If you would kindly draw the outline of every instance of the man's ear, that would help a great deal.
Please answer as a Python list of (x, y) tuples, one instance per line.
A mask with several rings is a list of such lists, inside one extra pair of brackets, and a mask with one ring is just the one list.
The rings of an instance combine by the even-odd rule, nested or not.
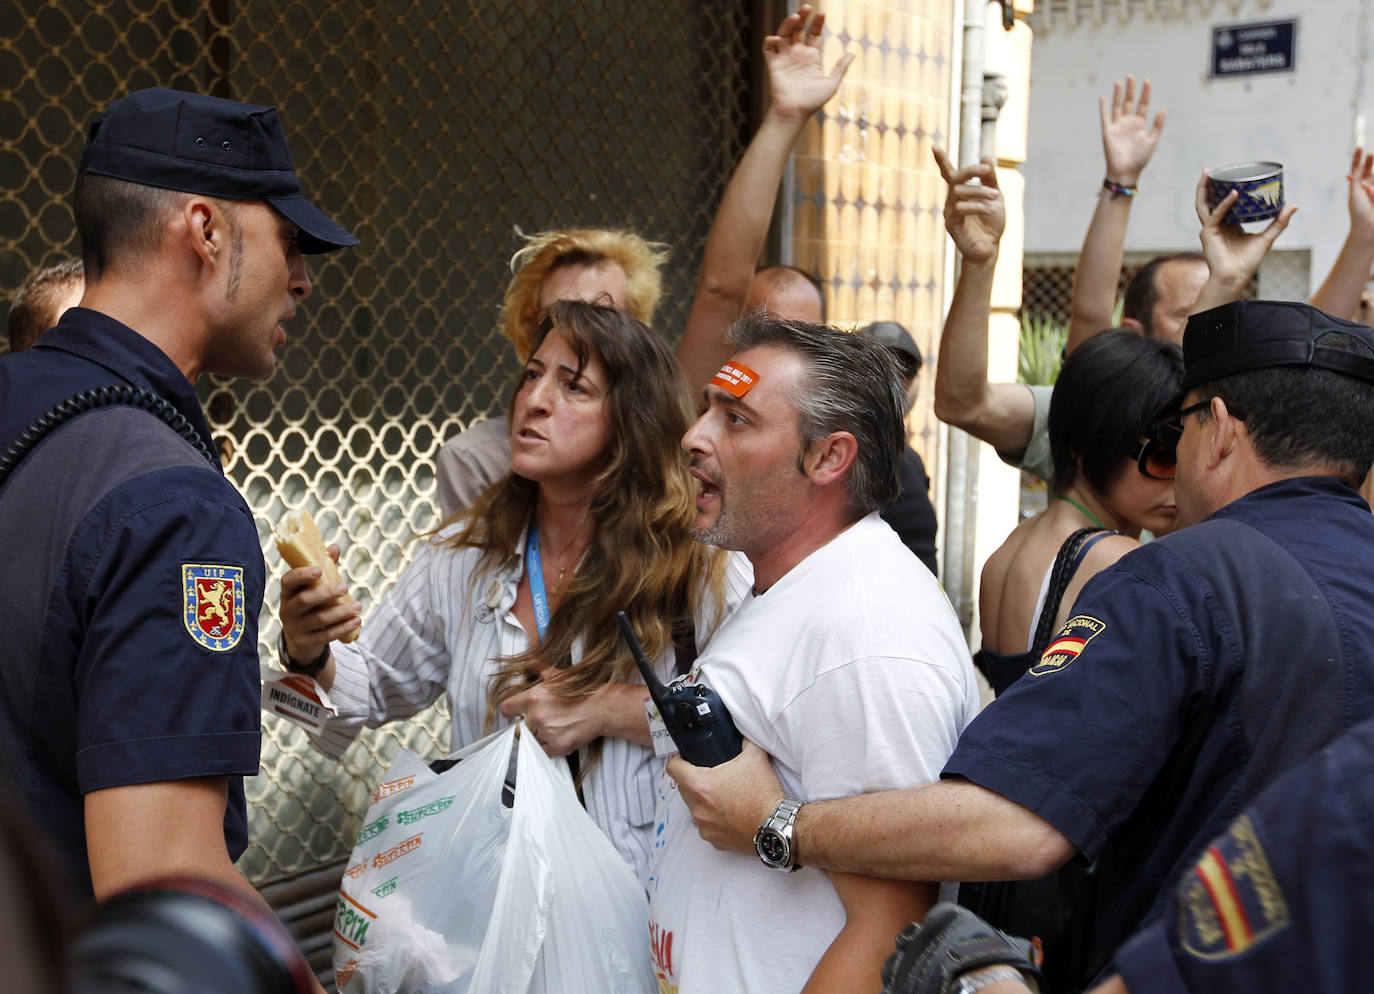
[(1145, 331), (1143, 324), (1136, 318), (1122, 317), (1119, 327), (1131, 330), (1139, 334), (1144, 335)]
[(187, 247), (207, 266), (213, 266), (222, 260), (229, 247), (228, 230), (225, 216), (207, 199), (193, 196), (188, 198), (183, 204), (178, 218)]
[(812, 443), (803, 456), (803, 472), (815, 485), (824, 486), (842, 480), (857, 457), (857, 443), (851, 432), (837, 431)]
[(1244, 436), (1244, 425), (1242, 421), (1229, 412), (1223, 400), (1219, 397), (1212, 397), (1210, 411), (1212, 429), (1208, 443), (1208, 467), (1213, 468), (1220, 465), (1237, 451)]

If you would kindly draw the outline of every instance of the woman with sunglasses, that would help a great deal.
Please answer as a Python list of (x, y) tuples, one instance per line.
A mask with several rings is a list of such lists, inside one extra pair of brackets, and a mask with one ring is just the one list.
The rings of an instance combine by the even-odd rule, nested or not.
[(334, 604), (344, 585), (312, 587), (318, 568), (293, 569), (282, 578), (281, 617), (285, 652), (295, 670), (320, 665), (318, 678), (340, 710), (313, 743), (328, 755), (338, 757), (361, 729), (413, 715), (446, 693), (452, 720), (451, 747), (455, 750), (519, 715), (551, 755), (569, 755), (587, 810), (642, 879), (647, 868), (658, 772), (644, 708), (645, 689), (619, 631), (614, 614), (624, 609), (663, 680), (674, 674), (676, 651), (687, 651), (708, 636), (725, 602), (738, 603), (753, 581), (744, 558), (727, 556), (690, 538), (696, 488), (679, 445), (694, 411), (686, 382), (666, 340), (623, 311), (587, 303), (560, 300), (542, 318), (510, 407), (511, 472), (425, 543), (372, 613), (353, 644), (334, 642), (359, 626), (356, 603)]
[[(1097, 335), (1075, 349), (1065, 360), (1051, 396), (1048, 425), (1055, 479), (1049, 508), (1019, 525), (985, 565), (979, 592), (983, 647), (973, 658), (998, 694), (1010, 687), (1040, 656), (1066, 620), (1079, 591), (1090, 578), (1138, 546), (1143, 528), (1159, 535), (1173, 528), (1177, 515), (1173, 494), (1171, 446), (1154, 442), (1155, 416), (1178, 397), (1183, 371), (1182, 351), (1170, 342), (1119, 329)], [(1082, 990), (1079, 975), (1091, 956), (1082, 922), (1091, 918), (1097, 881), (1092, 871), (1070, 863), (1042, 880), (961, 884), (960, 902), (1009, 934), (1039, 936), (1044, 945), (1047, 991)]]
[(1139, 545), (1142, 529), (1158, 535), (1172, 530), (1177, 513), (1173, 496), (1173, 449), (1166, 442), (1150, 441), (1153, 417), (1177, 396), (1183, 368), (1181, 351), (1173, 343), (1116, 329), (1090, 338), (1066, 358), (1054, 389), (1048, 423), (1055, 478), (1049, 508), (1019, 525), (987, 562), (981, 577), (980, 610), (983, 647), (974, 659), (999, 695), (1033, 663), (1066, 619), (1075, 598), (1088, 579)]

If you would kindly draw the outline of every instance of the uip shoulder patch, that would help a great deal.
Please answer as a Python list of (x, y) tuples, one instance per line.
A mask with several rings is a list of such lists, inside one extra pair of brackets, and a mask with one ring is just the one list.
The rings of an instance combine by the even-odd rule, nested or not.
[(228, 651), (237, 646), (243, 634), (246, 615), (243, 570), (241, 566), (198, 564), (183, 564), (181, 568), (183, 591), (183, 616), (187, 632), (198, 645), (213, 651)]

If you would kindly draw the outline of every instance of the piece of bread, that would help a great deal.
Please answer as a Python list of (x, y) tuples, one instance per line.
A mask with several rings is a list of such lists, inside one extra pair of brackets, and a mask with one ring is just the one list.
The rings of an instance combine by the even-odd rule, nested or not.
[[(288, 512), (275, 528), (275, 537), (277, 549), (288, 565), (293, 568), (316, 566), (321, 567), (322, 575), (317, 584), (342, 582), (342, 576), (336, 564), (330, 556), (326, 545), (310, 513), (304, 510)], [(354, 629), (339, 640), (346, 643), (356, 640), (360, 629)], [(347, 601), (347, 594), (337, 599), (336, 604)]]

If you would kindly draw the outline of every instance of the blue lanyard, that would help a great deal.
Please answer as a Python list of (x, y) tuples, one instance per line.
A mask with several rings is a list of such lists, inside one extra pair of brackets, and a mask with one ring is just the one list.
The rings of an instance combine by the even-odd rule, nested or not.
[(543, 641), (551, 616), (542, 571), (537, 525), (531, 520), (525, 552), (525, 563), (539, 637)]

